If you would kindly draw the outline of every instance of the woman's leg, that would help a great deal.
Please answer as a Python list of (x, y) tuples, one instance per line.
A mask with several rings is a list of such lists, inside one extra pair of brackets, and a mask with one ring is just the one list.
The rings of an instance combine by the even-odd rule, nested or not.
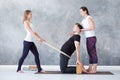
[(97, 71), (97, 64), (93, 64), (93, 73), (96, 73)]
[(18, 71), (22, 72), (21, 69), (21, 67), (25, 59), (28, 54), (30, 47), (30, 43), (25, 41), (23, 43), (24, 47), (23, 48), (23, 52), (18, 64), (18, 67), (17, 72), (20, 72)]
[(90, 53), (91, 47), (90, 40), (91, 39), (87, 38), (86, 43), (87, 50), (89, 57), (89, 68), (87, 70), (88, 72), (92, 70), (92, 58)]
[(94, 53), (92, 54), (93, 62), (93, 73), (96, 73), (97, 71), (97, 66), (98, 60), (96, 48), (96, 40), (97, 42), (96, 37), (93, 37), (93, 50), (90, 52)]
[(96, 50), (96, 45), (95, 47), (96, 43), (96, 37), (89, 37), (91, 38), (87, 38), (87, 42), (86, 42), (88, 54), (89, 54), (89, 64), (90, 62), (88, 70), (90, 72), (96, 73), (98, 60)]
[(89, 64), (89, 68), (87, 70), (88, 72), (92, 70), (92, 68), (93, 64)]
[(35, 60), (38, 70), (38, 72), (41, 72), (42, 69), (40, 63), (39, 54), (37, 49), (34, 43), (32, 43), (32, 45), (31, 49), (30, 49), (33, 54), (35, 58)]

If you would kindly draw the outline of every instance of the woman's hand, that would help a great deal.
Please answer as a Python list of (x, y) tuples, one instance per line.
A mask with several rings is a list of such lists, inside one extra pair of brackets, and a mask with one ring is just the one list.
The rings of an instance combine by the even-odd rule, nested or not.
[(84, 32), (85, 30), (86, 29), (81, 29), (81, 32)]
[(45, 42), (45, 40), (41, 38), (39, 38), (38, 41), (41, 42)]

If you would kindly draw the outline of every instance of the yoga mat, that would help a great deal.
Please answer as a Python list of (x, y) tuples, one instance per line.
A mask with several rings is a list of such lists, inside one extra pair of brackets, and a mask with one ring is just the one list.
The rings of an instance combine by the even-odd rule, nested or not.
[(97, 73), (93, 74), (88, 74), (84, 73), (80, 74), (72, 73), (62, 73), (59, 71), (46, 71), (46, 73), (38, 73), (41, 74), (69, 74), (82, 75), (115, 75), (109, 71), (98, 71)]
[[(93, 74), (89, 74), (81, 73), (83, 74), (70, 73), (62, 73), (59, 71), (45, 71), (48, 73), (38, 73), (41, 74), (69, 74), (82, 75), (114, 75), (112, 72), (108, 71), (97, 71), (97, 73)], [(37, 68), (31, 70), (27, 67), (23, 67), (23, 70), (26, 71), (37, 71)]]

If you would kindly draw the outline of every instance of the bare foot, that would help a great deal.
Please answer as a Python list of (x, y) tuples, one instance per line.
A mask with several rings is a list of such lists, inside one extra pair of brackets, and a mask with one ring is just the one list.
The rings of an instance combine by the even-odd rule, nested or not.
[(20, 71), (17, 72), (19, 73), (24, 73), (24, 72), (20, 70)]
[(87, 70), (88, 72), (92, 70), (92, 68), (93, 64), (89, 64), (89, 68)]
[(85, 70), (89, 72), (91, 70), (89, 68)]
[(97, 68), (98, 67), (94, 66), (93, 65), (92, 70), (87, 71), (91, 74), (95, 74), (97, 72)]
[(87, 73), (91, 74), (95, 74), (97, 72), (95, 71), (90, 71)]
[(43, 70), (42, 69), (40, 73), (45, 73), (47, 72)]
[(85, 73), (87, 74), (90, 73), (86, 70), (85, 70), (84, 66), (82, 69), (82, 73)]
[(37, 72), (34, 74), (36, 74), (45, 73), (43, 74), (48, 73), (46, 71), (42, 70), (41, 70), (41, 72)]
[(82, 64), (82, 73), (88, 73), (88, 72)]
[(90, 73), (84, 69), (82, 69), (82, 73)]

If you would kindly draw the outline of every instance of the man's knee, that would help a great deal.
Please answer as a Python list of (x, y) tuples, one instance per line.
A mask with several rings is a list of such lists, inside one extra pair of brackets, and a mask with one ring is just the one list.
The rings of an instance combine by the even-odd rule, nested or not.
[(61, 73), (66, 73), (66, 68), (60, 67)]
[(61, 70), (61, 73), (66, 73), (66, 70)]

